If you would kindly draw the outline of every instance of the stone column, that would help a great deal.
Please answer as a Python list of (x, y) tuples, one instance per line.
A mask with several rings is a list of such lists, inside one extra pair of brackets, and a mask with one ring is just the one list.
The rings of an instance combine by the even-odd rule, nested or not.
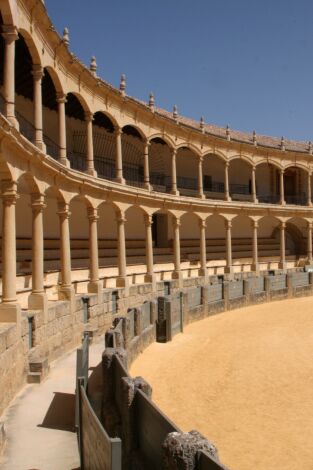
[(284, 205), (286, 204), (285, 200), (284, 191), (284, 170), (280, 170), (280, 204)]
[(34, 142), (37, 147), (45, 152), (45, 146), (43, 140), (43, 131), (42, 100), (42, 88), (43, 68), (39, 65), (33, 65), (32, 76), (33, 74), (34, 96), (34, 104), (33, 102), (34, 110), (34, 125), (35, 129)]
[(150, 143), (151, 142), (147, 141), (146, 142), (144, 145), (144, 188), (150, 191), (152, 189), (150, 183), (149, 164), (149, 153)]
[(252, 199), (253, 203), (257, 203), (258, 201), (257, 197), (256, 184), (256, 167), (254, 166), (252, 167), (251, 180)]
[(203, 158), (201, 155), (198, 160), (198, 197), (201, 198), (205, 198), (205, 196), (203, 192)]
[(73, 300), (74, 292), (71, 281), (71, 252), (70, 243), (69, 220), (70, 214), (69, 209), (69, 205), (61, 201), (58, 205), (59, 210), (58, 214), (60, 223), (60, 233), (61, 271), (61, 284), (59, 288), (59, 295), (60, 299)]
[(285, 232), (286, 224), (285, 222), (281, 222), (280, 225), (280, 257), (279, 268), (282, 269), (286, 269), (285, 249)]
[(307, 225), (307, 258), (308, 258), (307, 262), (308, 264), (312, 264), (313, 261), (312, 256), (312, 223), (310, 220)]
[(67, 158), (66, 137), (66, 119), (65, 110), (66, 96), (62, 93), (57, 93), (58, 113), (59, 135), (59, 162), (68, 167), (70, 166), (69, 161)]
[(95, 293), (99, 295), (102, 291), (102, 284), (99, 278), (99, 263), (98, 240), (98, 226), (97, 222), (99, 218), (97, 214), (97, 209), (90, 206), (87, 210), (87, 214), (89, 222), (89, 254), (90, 258), (89, 263), (89, 274), (88, 293)]
[(232, 224), (231, 220), (227, 220), (225, 221), (226, 235), (226, 263), (225, 272), (230, 274), (233, 270), (232, 263), (232, 245), (231, 232)]
[(2, 34), (5, 42), (4, 61), (4, 68), (3, 85), (5, 105), (5, 116), (11, 123), (14, 126), (18, 129), (19, 125), (17, 120), (15, 116), (15, 42), (18, 38), (18, 34), (16, 28), (13, 26), (9, 26), (5, 25), (2, 26), (3, 32)]
[(16, 183), (11, 181), (1, 181), (2, 191), (3, 208), (2, 229), (2, 302), (0, 305), (0, 322), (20, 322), (21, 314), (20, 306), (17, 302), (16, 287), (16, 221), (15, 208), (18, 197), (16, 189)]
[(206, 221), (201, 219), (199, 220), (200, 234), (200, 263), (199, 276), (202, 276), (206, 277), (208, 273), (207, 270), (206, 248)]
[(231, 201), (230, 193), (229, 188), (229, 162), (225, 162), (225, 173), (224, 190), (224, 197), (226, 201)]
[(171, 193), (175, 195), (179, 195), (179, 191), (177, 189), (177, 182), (176, 163), (177, 150), (172, 148), (171, 170), (171, 176), (172, 184)]
[(93, 114), (88, 112), (89, 113), (85, 113), (85, 118), (87, 129), (87, 167), (86, 171), (89, 175), (96, 176), (97, 176), (97, 172), (95, 171), (94, 164), (94, 157), (93, 136), (93, 127), (92, 123), (93, 119)]
[(155, 282), (154, 268), (153, 257), (153, 251), (152, 228), (152, 215), (145, 214), (144, 219), (146, 230), (146, 259), (147, 273), (145, 277), (145, 282)]
[(126, 219), (123, 213), (120, 213), (117, 218), (118, 232), (118, 277), (116, 282), (118, 287), (128, 287), (128, 280), (126, 270), (126, 253), (125, 230), (125, 225)]
[(181, 268), (180, 263), (181, 263), (180, 246), (180, 225), (181, 223), (179, 217), (173, 216), (173, 220), (174, 242), (174, 270), (172, 274), (172, 278), (181, 280), (182, 278)]
[(44, 290), (44, 245), (43, 222), (43, 211), (46, 206), (44, 200), (44, 196), (41, 194), (34, 194), (32, 197), (31, 209), (32, 207), (32, 292), (28, 299), (28, 305), (30, 309), (35, 309), (47, 311), (47, 297)]
[(307, 205), (310, 206), (312, 205), (312, 199), (311, 182), (311, 176), (312, 176), (311, 172), (308, 172), (307, 175)]
[(122, 130), (119, 126), (115, 129), (116, 141), (116, 180), (118, 183), (125, 184), (125, 180), (123, 176), (123, 172), (122, 153)]
[(257, 272), (259, 271), (258, 252), (258, 221), (254, 220), (253, 219), (251, 223), (252, 225), (253, 232), (252, 239), (252, 259), (253, 257), (252, 263), (251, 270)]

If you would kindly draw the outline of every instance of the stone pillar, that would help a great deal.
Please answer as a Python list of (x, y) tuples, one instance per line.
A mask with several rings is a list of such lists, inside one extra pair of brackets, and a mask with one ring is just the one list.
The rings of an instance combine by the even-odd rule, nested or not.
[(46, 206), (44, 200), (44, 196), (41, 194), (34, 194), (32, 197), (31, 209), (32, 207), (32, 292), (29, 296), (28, 301), (28, 308), (36, 310), (43, 310), (47, 313), (47, 297), (44, 290), (44, 245), (43, 222), (43, 211)]
[(69, 161), (67, 158), (66, 137), (66, 119), (65, 110), (66, 96), (62, 93), (57, 93), (58, 113), (59, 135), (59, 162), (64, 165), (68, 167), (70, 166)]
[(181, 223), (179, 217), (173, 216), (173, 220), (174, 242), (174, 270), (172, 274), (172, 278), (181, 280), (182, 278), (181, 268), (180, 263), (180, 257), (181, 259), (180, 252), (180, 225)]
[(95, 293), (99, 295), (102, 291), (102, 284), (99, 278), (99, 264), (98, 241), (98, 229), (97, 222), (99, 218), (97, 214), (97, 209), (90, 206), (87, 210), (87, 214), (89, 222), (89, 257), (90, 255), (88, 292), (91, 293)]
[(311, 176), (312, 176), (311, 172), (308, 172), (307, 175), (307, 205), (310, 206), (312, 205), (312, 199), (311, 182)]
[(200, 234), (200, 263), (199, 276), (202, 276), (207, 277), (208, 272), (207, 271), (206, 247), (206, 221), (201, 219), (199, 220)]
[(286, 204), (285, 200), (284, 191), (284, 170), (280, 170), (280, 204), (284, 205)]
[(179, 195), (179, 191), (177, 189), (177, 182), (176, 163), (177, 150), (172, 148), (172, 153), (171, 178), (172, 182), (171, 193), (175, 195)]
[(152, 189), (150, 183), (149, 164), (149, 153), (150, 143), (151, 142), (147, 141), (146, 142), (144, 145), (144, 188), (150, 191)]
[(11, 123), (14, 126), (18, 129), (19, 125), (17, 120), (15, 116), (15, 42), (18, 38), (18, 34), (16, 28), (13, 26), (9, 26), (5, 25), (2, 26), (3, 32), (2, 34), (5, 42), (4, 61), (4, 66), (3, 87), (5, 103), (5, 116)]
[(59, 211), (58, 213), (60, 222), (60, 239), (61, 247), (60, 245), (61, 259), (61, 284), (59, 288), (59, 298), (62, 299), (73, 300), (74, 292), (71, 281), (71, 252), (70, 243), (69, 220), (70, 215), (69, 208), (69, 204), (62, 202), (58, 203)]
[(128, 280), (126, 272), (126, 253), (125, 230), (125, 225), (126, 219), (123, 213), (120, 213), (117, 218), (118, 230), (118, 277), (116, 282), (118, 287), (128, 287)]
[(307, 261), (308, 264), (312, 264), (313, 261), (312, 256), (312, 223), (311, 221), (307, 223), (307, 256), (308, 260)]
[(232, 224), (231, 220), (227, 220), (225, 221), (226, 235), (226, 263), (225, 272), (230, 274), (233, 270), (232, 263), (232, 245), (231, 232)]
[(257, 203), (258, 201), (257, 197), (256, 184), (256, 167), (254, 166), (252, 167), (251, 180), (252, 199), (253, 203)]
[(116, 141), (116, 180), (118, 183), (125, 184), (125, 180), (123, 176), (123, 172), (122, 153), (122, 130), (119, 126), (115, 129)]
[(15, 208), (18, 197), (16, 189), (16, 183), (9, 181), (1, 181), (2, 191), (3, 208), (2, 229), (2, 302), (0, 305), (0, 322), (20, 322), (21, 312), (19, 304), (17, 303), (16, 288), (16, 231)]
[(146, 230), (146, 257), (147, 273), (145, 277), (145, 282), (150, 282), (155, 283), (154, 267), (153, 258), (153, 251), (152, 228), (152, 215), (145, 214), (144, 218)]
[(258, 221), (254, 220), (253, 219), (251, 223), (252, 225), (253, 232), (252, 241), (252, 259), (253, 257), (252, 263), (251, 270), (257, 272), (259, 271), (258, 252)]
[(229, 188), (229, 162), (225, 162), (225, 173), (224, 190), (224, 197), (226, 201), (231, 201), (230, 193)]
[(198, 160), (198, 197), (201, 198), (205, 198), (205, 196), (203, 190), (203, 158), (201, 155)]
[(285, 222), (281, 222), (280, 225), (280, 257), (279, 268), (282, 269), (286, 269), (285, 249), (285, 232), (286, 224)]
[(42, 88), (43, 68), (39, 65), (33, 65), (32, 76), (33, 74), (34, 96), (34, 104), (33, 102), (34, 110), (34, 125), (35, 129), (34, 142), (37, 147), (45, 152), (45, 146), (43, 140), (43, 125), (42, 106), (43, 108), (42, 101)]
[(94, 157), (93, 136), (93, 127), (92, 123), (93, 119), (93, 114), (89, 112), (85, 114), (85, 119), (87, 127), (87, 167), (86, 171), (89, 175), (96, 176), (97, 176), (97, 172), (95, 171), (94, 164)]

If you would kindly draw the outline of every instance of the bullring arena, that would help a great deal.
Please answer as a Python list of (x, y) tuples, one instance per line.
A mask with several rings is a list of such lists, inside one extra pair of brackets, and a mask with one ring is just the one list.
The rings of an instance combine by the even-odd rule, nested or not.
[(95, 57), (86, 68), (70, 50), (70, 35), (66, 28), (61, 38), (55, 30), (42, 0), (1, 0), (0, 7), (0, 181), (2, 203), (0, 338), (0, 465), (4, 470), (57, 469), (243, 469), (312, 469), (312, 425), (311, 304), (313, 292), (312, 229), (312, 144), (245, 133), (194, 121), (179, 115), (175, 106), (172, 113), (158, 108), (152, 93), (146, 103), (128, 96), (125, 75), (116, 89), (98, 76)]

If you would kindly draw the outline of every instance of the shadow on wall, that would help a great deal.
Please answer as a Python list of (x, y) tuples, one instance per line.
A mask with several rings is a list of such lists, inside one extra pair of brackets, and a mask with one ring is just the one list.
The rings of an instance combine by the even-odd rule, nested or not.
[(42, 423), (37, 426), (42, 427), (50, 429), (56, 429), (64, 431), (72, 432), (76, 432), (75, 425), (75, 395), (67, 393), (55, 392), (53, 398), (46, 414)]

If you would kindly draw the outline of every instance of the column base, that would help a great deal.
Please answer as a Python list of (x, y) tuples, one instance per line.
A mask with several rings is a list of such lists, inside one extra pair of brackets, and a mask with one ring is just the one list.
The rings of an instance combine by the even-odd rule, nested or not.
[(121, 287), (126, 289), (129, 288), (129, 280), (127, 276), (123, 277), (117, 277), (116, 280), (116, 287)]
[(11, 323), (16, 323), (20, 325), (21, 321), (21, 308), (19, 304), (14, 302), (7, 302), (9, 303), (4, 302), (0, 304), (0, 322)]
[(253, 203), (257, 204), (259, 202), (257, 198), (253, 198), (252, 201)]
[(207, 278), (208, 276), (208, 272), (207, 268), (199, 268), (198, 274), (200, 277), (204, 277)]
[(87, 169), (86, 172), (88, 175), (95, 177), (97, 177), (97, 171), (94, 169)]
[(28, 308), (34, 310), (42, 310), (46, 312), (48, 307), (48, 301), (47, 296), (45, 292), (35, 293), (32, 292), (29, 296), (28, 299)]
[(225, 201), (230, 202), (232, 201), (232, 198), (229, 196), (225, 196), (224, 199)]
[(280, 205), (286, 206), (284, 205), (286, 205), (286, 201), (280, 201)]
[(171, 189), (170, 194), (174, 195), (179, 196), (180, 194), (178, 190), (172, 190)]
[(153, 272), (152, 274), (146, 273), (144, 277), (144, 282), (153, 284), (152, 285), (153, 289), (154, 292), (156, 289), (156, 276)]
[(179, 282), (179, 287), (182, 287), (183, 283), (183, 276), (181, 271), (173, 271), (171, 276), (173, 280), (178, 280)]
[(144, 189), (149, 190), (147, 191), (152, 191), (153, 189), (152, 185), (149, 183), (144, 183)]
[(117, 177), (115, 178), (115, 182), (122, 184), (124, 184), (125, 186), (126, 182), (125, 178)]
[(88, 283), (87, 290), (88, 288), (88, 293), (93, 293), (98, 295), (98, 296), (102, 294), (103, 288), (103, 282), (101, 281), (91, 281)]
[(46, 146), (44, 142), (42, 141), (38, 141), (36, 142), (35, 140), (35, 143), (36, 147), (40, 149), (42, 152), (46, 153)]
[(14, 126), (14, 128), (18, 130), (19, 132), (20, 127), (19, 122), (15, 116), (8, 116), (6, 117), (7, 119), (10, 123), (10, 124)]
[(233, 266), (225, 266), (224, 271), (224, 273), (230, 274), (233, 273)]
[(200, 199), (206, 199), (206, 198), (205, 194), (201, 193), (203, 194), (198, 194), (197, 198), (198, 197)]
[(59, 163), (60, 163), (65, 166), (65, 167), (70, 168), (70, 164), (69, 160), (65, 157), (61, 157), (60, 159), (59, 157)]
[(286, 270), (287, 267), (287, 263), (285, 262), (279, 262), (278, 264), (278, 268), (282, 270)]
[(260, 269), (259, 263), (255, 263), (257, 264), (251, 264), (251, 271), (258, 273), (259, 273)]
[(65, 300), (70, 302), (71, 304), (71, 311), (74, 312), (75, 308), (75, 292), (73, 286), (63, 286), (61, 285), (58, 290), (58, 296), (59, 300)]

